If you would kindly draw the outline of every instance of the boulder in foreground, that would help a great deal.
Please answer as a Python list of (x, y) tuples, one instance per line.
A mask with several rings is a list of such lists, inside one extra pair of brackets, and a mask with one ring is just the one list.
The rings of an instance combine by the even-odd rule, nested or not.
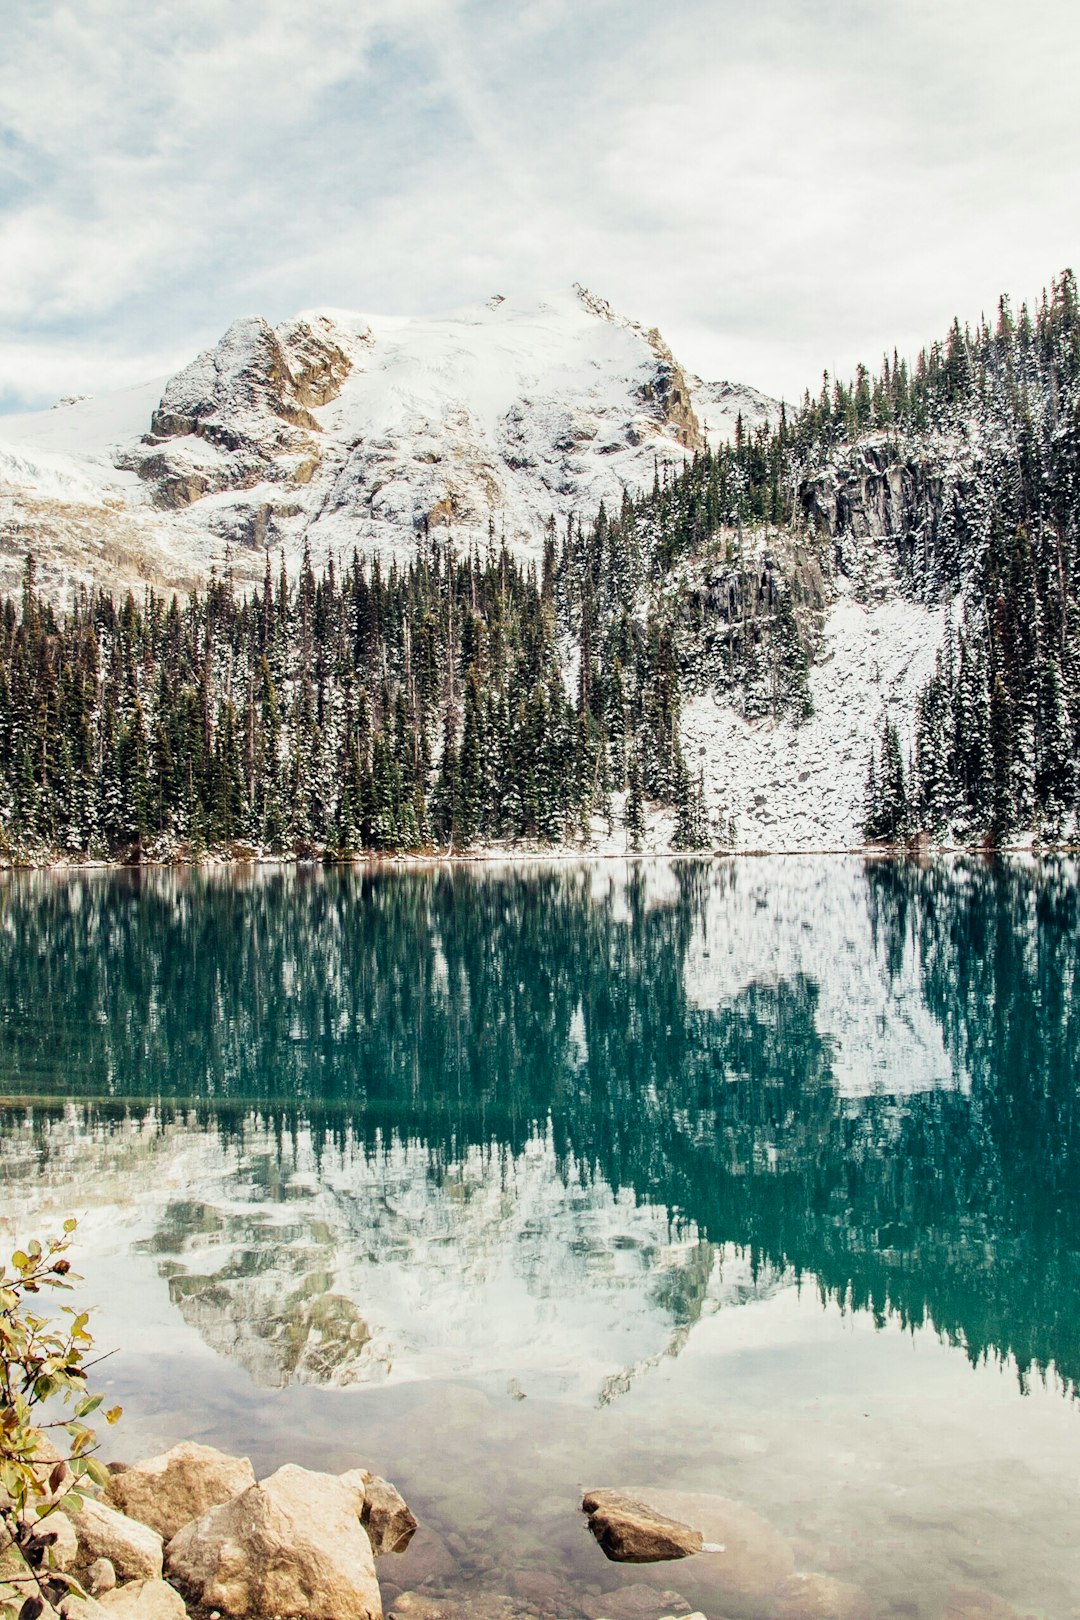
[(87, 1569), (99, 1560), (108, 1560), (112, 1565), (116, 1576), (120, 1581), (158, 1579), (162, 1574), (162, 1537), (153, 1529), (94, 1499), (86, 1498), (72, 1518), (79, 1546), (76, 1569)]
[(635, 1496), (614, 1489), (598, 1489), (586, 1493), (581, 1506), (589, 1517), (589, 1527), (605, 1555), (613, 1561), (643, 1563), (680, 1559), (701, 1552), (705, 1544), (702, 1533), (681, 1521), (656, 1510)]
[(167, 1545), (167, 1563), (170, 1576), (190, 1603), (238, 1620), (382, 1620), (382, 1609), (370, 1540), (359, 1519), (356, 1491), (334, 1476), (289, 1465), (183, 1527)]
[(155, 1529), (167, 1543), (185, 1524), (240, 1494), (256, 1482), (250, 1460), (232, 1457), (209, 1446), (183, 1442), (167, 1451), (112, 1475), (107, 1488), (107, 1500), (113, 1507)]

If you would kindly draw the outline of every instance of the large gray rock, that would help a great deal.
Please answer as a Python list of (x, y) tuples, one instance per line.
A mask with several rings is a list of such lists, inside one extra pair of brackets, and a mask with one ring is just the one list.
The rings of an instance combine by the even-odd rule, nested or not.
[(187, 1611), (183, 1601), (176, 1589), (164, 1580), (129, 1583), (105, 1594), (100, 1600), (101, 1614), (109, 1620), (187, 1620)]
[(380, 1557), (390, 1553), (400, 1554), (407, 1548), (418, 1527), (418, 1522), (396, 1488), (384, 1479), (366, 1470), (351, 1470), (339, 1476), (342, 1482), (359, 1493), (362, 1498), (361, 1521), (367, 1531), (374, 1556)]
[(606, 1556), (614, 1561), (644, 1563), (679, 1559), (702, 1552), (705, 1537), (688, 1523), (659, 1511), (642, 1500), (638, 1495), (611, 1489), (595, 1489), (584, 1496), (582, 1506), (589, 1518), (589, 1527)]
[(80, 1548), (75, 1568), (87, 1568), (98, 1559), (109, 1559), (119, 1580), (151, 1580), (161, 1577), (163, 1568), (163, 1537), (153, 1529), (94, 1499), (86, 1498), (72, 1519)]
[(167, 1547), (168, 1573), (190, 1602), (238, 1620), (381, 1620), (382, 1610), (370, 1541), (359, 1519), (357, 1492), (335, 1477), (288, 1465), (182, 1528)]
[(184, 1442), (161, 1454), (136, 1464), (111, 1477), (106, 1492), (108, 1502), (120, 1511), (156, 1530), (167, 1543), (189, 1521), (232, 1499), (256, 1482), (249, 1459), (233, 1457), (206, 1445)]

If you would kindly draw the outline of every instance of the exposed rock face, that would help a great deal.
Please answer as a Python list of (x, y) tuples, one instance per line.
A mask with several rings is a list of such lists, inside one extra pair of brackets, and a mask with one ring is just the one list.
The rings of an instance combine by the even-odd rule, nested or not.
[(861, 1588), (824, 1574), (800, 1573), (792, 1576), (778, 1588), (775, 1620), (870, 1620), (872, 1609), (868, 1596)]
[(162, 1579), (150, 1581), (131, 1582), (104, 1595), (101, 1601), (101, 1612), (111, 1620), (186, 1620), (187, 1612), (184, 1602), (175, 1588)]
[(370, 1541), (358, 1518), (356, 1491), (335, 1477), (289, 1465), (187, 1525), (170, 1541), (167, 1552), (169, 1574), (191, 1603), (240, 1620), (381, 1620), (382, 1610)]
[(611, 305), (579, 284), (574, 288), (585, 308), (602, 319), (641, 335), (657, 359), (656, 371), (640, 386), (639, 395), (657, 425), (687, 450), (697, 451), (705, 447), (700, 425), (694, 410), (688, 377), (655, 327), (646, 330), (638, 323), (616, 314)]
[(361, 1521), (368, 1534), (375, 1557), (404, 1552), (418, 1527), (418, 1522), (396, 1488), (384, 1479), (365, 1470), (352, 1470), (340, 1476), (342, 1482), (359, 1493), (363, 1501)]
[(668, 1516), (645, 1503), (638, 1496), (611, 1489), (599, 1489), (586, 1493), (581, 1504), (589, 1517), (589, 1527), (607, 1557), (615, 1561), (641, 1563), (678, 1559), (702, 1552), (704, 1545), (704, 1536), (685, 1522)]
[(652, 327), (645, 336), (658, 361), (655, 376), (644, 388), (643, 396), (646, 400), (655, 403), (660, 421), (674, 439), (687, 450), (699, 452), (704, 446), (700, 424), (693, 408), (690, 386), (685, 373), (656, 329)]
[(277, 417), (281, 422), (317, 433), (318, 424), (307, 407), (324, 405), (337, 394), (352, 365), (327, 318), (317, 318), (313, 326), (300, 319), (273, 330), (260, 316), (236, 320), (213, 349), (205, 351), (169, 381), (151, 421), (151, 435), (163, 439), (194, 434), (234, 450), (248, 418), (254, 417), (265, 432), (265, 418)]
[[(961, 512), (972, 512), (978, 452), (969, 444), (940, 438), (915, 449), (883, 436), (842, 449), (829, 463), (803, 480), (798, 489), (798, 506), (804, 523), (816, 533), (835, 540), (838, 565), (856, 579), (861, 567), (860, 543), (870, 540), (891, 542), (890, 551), (897, 565), (919, 589), (929, 585), (933, 592), (958, 581), (961, 570), (967, 567), (982, 538), (970, 532)], [(924, 581), (919, 550), (937, 552), (951, 558), (950, 579)]]
[(273, 328), (259, 316), (235, 321), (217, 344), (171, 378), (152, 417), (149, 435), (121, 461), (151, 485), (157, 506), (181, 508), (215, 491), (248, 488), (260, 482), (291, 478), (300, 484), (309, 481), (319, 456), (312, 437), (321, 430), (310, 410), (335, 398), (353, 365), (330, 321), (320, 316), (310, 323), (301, 319)]
[(163, 1539), (156, 1531), (101, 1502), (86, 1498), (73, 1520), (80, 1553), (75, 1567), (89, 1568), (97, 1559), (109, 1559), (119, 1580), (157, 1579), (163, 1574)]
[(249, 1460), (231, 1457), (211, 1447), (193, 1443), (183, 1443), (162, 1454), (132, 1466), (111, 1478), (107, 1491), (107, 1502), (122, 1512), (157, 1531), (166, 1542), (186, 1524), (212, 1508), (231, 1500), (256, 1482)]

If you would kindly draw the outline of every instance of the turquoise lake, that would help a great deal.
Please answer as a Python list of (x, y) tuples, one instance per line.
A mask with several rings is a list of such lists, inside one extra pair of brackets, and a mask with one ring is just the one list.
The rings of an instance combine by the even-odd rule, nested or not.
[(640, 1484), (731, 1498), (768, 1522), (790, 1565), (860, 1587), (874, 1616), (1001, 1620), (1011, 1612), (1074, 1620), (1080, 1611), (1080, 876), (1069, 859), (950, 857), (919, 863), (797, 856), (748, 859), (325, 869), (314, 867), (7, 874), (0, 884), (0, 1229), (20, 1241), (80, 1216), (76, 1263), (105, 1362), (99, 1380), (126, 1408), (111, 1454), (135, 1457), (190, 1437), (249, 1454), (262, 1472), (288, 1459), (334, 1471), (369, 1464), (398, 1484), (424, 1525), (408, 1554), (381, 1567), (388, 1596), (424, 1582), (440, 1594), (519, 1594), (522, 1611), (600, 1615), (621, 1586), (665, 1588), (714, 1619), (779, 1614), (773, 1595), (728, 1582), (718, 1559), (633, 1567), (607, 1563), (577, 1509), (583, 1486)]

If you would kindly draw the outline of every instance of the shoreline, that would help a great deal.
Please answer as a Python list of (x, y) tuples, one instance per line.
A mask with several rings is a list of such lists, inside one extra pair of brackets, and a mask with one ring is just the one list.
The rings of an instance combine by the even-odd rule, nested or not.
[(27, 872), (105, 872), (192, 869), (244, 870), (257, 868), (418, 869), (463, 866), (620, 862), (625, 864), (655, 861), (712, 863), (721, 861), (843, 856), (885, 860), (904, 859), (920, 860), (930, 856), (957, 855), (997, 856), (1002, 855), (1057, 856), (1080, 854), (1080, 842), (1074, 837), (1053, 842), (1038, 842), (1031, 834), (1003, 843), (976, 842), (861, 844), (702, 850), (649, 849), (634, 851), (558, 846), (486, 846), (458, 851), (363, 852), (348, 856), (320, 853), (280, 853), (246, 848), (241, 852), (218, 847), (197, 855), (188, 852), (102, 857), (53, 851), (21, 854), (0, 854), (0, 874)]

